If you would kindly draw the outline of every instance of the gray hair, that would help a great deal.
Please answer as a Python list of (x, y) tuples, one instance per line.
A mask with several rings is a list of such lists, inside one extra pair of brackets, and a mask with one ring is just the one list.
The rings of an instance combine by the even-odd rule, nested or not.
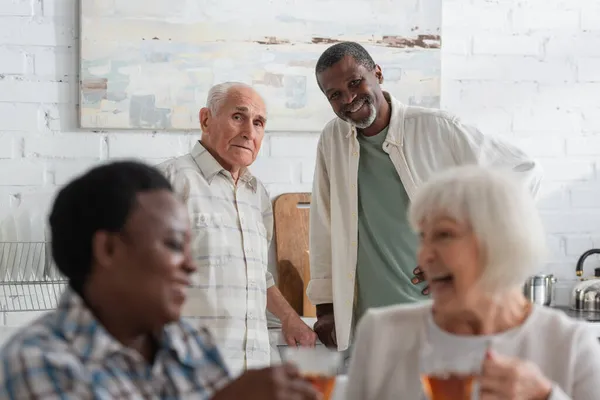
[(341, 42), (331, 46), (324, 51), (317, 61), (315, 68), (315, 73), (318, 74), (331, 67), (347, 56), (351, 56), (358, 64), (363, 65), (369, 72), (375, 68), (376, 64), (371, 56), (365, 48), (356, 42)]
[(524, 283), (527, 277), (535, 274), (546, 257), (545, 231), (533, 196), (520, 181), (516, 172), (499, 170), (470, 165), (450, 169), (434, 177), (419, 189), (409, 208), (409, 222), (416, 232), (421, 221), (443, 215), (471, 226), (485, 257), (484, 269), (479, 283), (484, 289), (495, 293), (499, 293)]
[(253, 86), (240, 82), (235, 82), (231, 81), (217, 84), (212, 87), (211, 88), (208, 93), (206, 107), (210, 110), (211, 114), (216, 115), (225, 101), (230, 90), (236, 88), (246, 88), (254, 90)]

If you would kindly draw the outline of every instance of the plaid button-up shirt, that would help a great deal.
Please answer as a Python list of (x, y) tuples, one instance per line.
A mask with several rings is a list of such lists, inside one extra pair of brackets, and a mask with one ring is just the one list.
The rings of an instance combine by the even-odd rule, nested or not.
[(273, 231), (273, 213), (270, 199), (264, 186), (247, 170), (242, 171), (236, 184), (231, 176), (201, 144), (197, 143), (191, 153), (159, 165), (187, 206), (193, 230), (193, 253), (198, 269), (192, 278), (193, 286), (188, 292), (188, 299), (184, 308), (184, 316), (194, 319), (199, 326), (206, 326), (211, 330), (232, 376), (237, 376), (246, 369), (263, 367), (270, 365), (270, 346), (266, 319), (267, 289), (274, 285), (273, 275), (268, 271), (268, 250)]
[(208, 399), (230, 379), (217, 349), (206, 331), (197, 331), (182, 321), (166, 326), (159, 340), (159, 347), (153, 364), (149, 364), (138, 352), (124, 346), (111, 336), (95, 318), (80, 297), (68, 288), (63, 295), (57, 310), (50, 312), (19, 332), (5, 344), (1, 351), (0, 374), (0, 399), (162, 399)]

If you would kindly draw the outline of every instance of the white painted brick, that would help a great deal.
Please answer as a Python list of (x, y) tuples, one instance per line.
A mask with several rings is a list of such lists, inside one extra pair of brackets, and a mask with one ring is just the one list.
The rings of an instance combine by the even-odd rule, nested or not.
[(478, 0), (478, 2), (469, 4), (468, 7), (462, 6), (452, 6), (448, 5), (443, 8), (443, 19), (444, 27), (451, 27), (455, 28), (468, 26), (469, 30), (474, 32), (485, 31), (502, 31), (509, 32), (511, 28), (509, 17), (510, 7), (506, 7), (502, 4), (487, 4)]
[(511, 141), (512, 143), (518, 146), (530, 156), (535, 158), (540, 157), (555, 157), (559, 158), (565, 156), (565, 139), (561, 137), (551, 137), (540, 135), (525, 137), (520, 136)]
[(15, 135), (4, 133), (0, 133), (0, 159), (13, 158), (15, 155), (16, 139)]
[(594, 181), (592, 185), (585, 186), (581, 187), (576, 187), (571, 189), (571, 204), (573, 208), (581, 208), (600, 209), (600, 181)]
[(33, 13), (33, 9), (31, 4), (31, 0), (3, 0), (0, 9), (0, 16), (31, 16)]
[(600, 132), (600, 107), (595, 108), (591, 108), (582, 110), (582, 115), (583, 119), (582, 124), (582, 128), (584, 132)]
[(560, 108), (564, 109), (575, 108), (583, 108), (600, 107), (600, 96), (597, 95), (600, 93), (600, 83), (570, 83), (566, 84), (560, 83), (554, 84), (539, 84), (538, 94), (535, 98), (535, 103), (537, 107)]
[(537, 205), (540, 210), (566, 210), (570, 205), (569, 189), (567, 188), (567, 184), (563, 183), (551, 182), (550, 179), (544, 179), (542, 183), (538, 196)]
[(161, 159), (177, 157), (190, 152), (188, 136), (180, 134), (157, 134), (151, 135), (139, 133), (115, 133), (109, 135), (108, 152), (110, 158), (131, 158), (154, 159)]
[(488, 56), (482, 55), (466, 57), (448, 55), (445, 59), (444, 73), (452, 79), (465, 80), (485, 80), (508, 81), (551, 82), (570, 82), (575, 80), (575, 69), (568, 60), (556, 60), (551, 62), (541, 61), (531, 57), (507, 56)]
[(38, 113), (38, 106), (33, 104), (0, 103), (0, 130), (13, 131), (28, 131), (37, 129), (39, 120)]
[(271, 183), (265, 183), (266, 187), (271, 199), (274, 200), (278, 196), (285, 193), (292, 193), (305, 192), (310, 193), (312, 190), (312, 185), (308, 183), (301, 183), (303, 184), (293, 183), (284, 184), (278, 183), (277, 184)]
[(65, 16), (70, 16), (75, 13), (76, 7), (76, 0), (42, 0), (43, 15), (48, 17)]
[(596, 31), (600, 30), (600, 5), (597, 0), (590, 0), (585, 3), (582, 7), (581, 12), (581, 29), (584, 31)]
[(11, 160), (2, 159), (0, 162), (0, 186), (33, 186), (38, 185), (40, 186), (44, 184), (44, 172), (45, 168), (43, 163), (25, 159)]
[(578, 10), (567, 10), (550, 7), (530, 6), (528, 7), (515, 7), (512, 11), (512, 27), (515, 32), (526, 32), (538, 30), (549, 30), (553, 32), (559, 31), (576, 31), (579, 27), (580, 19)]
[(546, 245), (548, 249), (548, 254), (551, 259), (563, 258), (565, 255), (565, 243), (564, 239), (560, 236), (552, 235), (546, 235)]
[[(581, 236), (575, 235), (570, 235), (566, 237), (566, 246), (567, 254), (575, 257), (579, 257), (585, 252), (590, 249), (595, 248), (600, 248), (600, 235), (585, 235)], [(584, 264), (584, 269), (587, 273), (587, 274), (591, 275), (593, 271), (593, 267), (591, 267), (594, 262), (590, 262), (595, 258), (593, 256), (589, 256)], [(575, 265), (573, 265), (573, 270), (575, 269)], [(600, 259), (596, 259), (596, 262)], [(600, 266), (600, 265), (596, 265), (596, 267)]]
[(543, 212), (542, 217), (547, 233), (551, 234), (574, 233), (584, 234), (592, 232), (598, 232), (598, 226), (600, 226), (600, 212), (596, 211), (573, 211), (571, 212)]
[(72, 93), (74, 90), (73, 86), (65, 82), (37, 82), (5, 79), (0, 81), (0, 102), (35, 103), (66, 103), (72, 101), (73, 97)]
[(104, 142), (103, 137), (98, 134), (74, 133), (69, 134), (36, 136), (27, 137), (25, 143), (25, 157), (32, 157), (67, 158), (100, 158), (103, 154), (103, 148)]
[(457, 106), (452, 108), (451, 112), (458, 116), (462, 122), (465, 124), (474, 126), (486, 134), (493, 135), (506, 135), (512, 131), (512, 115), (508, 112), (500, 108), (465, 108), (463, 103), (461, 103)]
[(301, 134), (294, 136), (272, 136), (270, 139), (270, 153), (272, 157), (315, 157), (317, 150), (317, 146), (319, 138), (319, 135), (309, 135)]
[(472, 37), (470, 31), (463, 29), (451, 29), (444, 29), (444, 31), (441, 40), (441, 51), (443, 55), (449, 54), (466, 55), (471, 54), (473, 38)]
[(56, 23), (48, 20), (38, 21), (23, 17), (4, 17), (0, 26), (0, 43), (14, 45), (62, 46), (71, 45), (75, 45), (75, 29), (73, 23)]
[(578, 181), (586, 181), (593, 180), (595, 175), (594, 164), (588, 161), (579, 161), (567, 159), (560, 159), (556, 160), (545, 160), (541, 163), (544, 170), (544, 175), (554, 182), (567, 181), (573, 182)]
[(440, 83), (441, 98), (440, 101), (440, 107), (445, 110), (450, 111), (452, 107), (456, 107), (456, 105), (461, 103), (461, 92), (462, 88), (465, 84), (465, 82), (460, 81), (452, 79), (442, 79)]
[(482, 106), (487, 107), (499, 107), (505, 110), (510, 110), (521, 109), (530, 105), (534, 102), (536, 95), (538, 84), (531, 82), (506, 82), (484, 81), (466, 81), (462, 83), (460, 95), (460, 100), (461, 104), (474, 105), (478, 105), (477, 109)]
[(316, 159), (311, 159), (313, 160), (309, 160), (303, 161), (302, 166), (302, 170), (301, 179), (302, 183), (312, 183), (314, 179), (314, 175), (315, 165)]
[(101, 164), (101, 161), (93, 160), (56, 160), (49, 166), (49, 170), (54, 173), (54, 183), (57, 185), (64, 185), (77, 176), (85, 172), (91, 168)]
[(514, 55), (533, 56), (541, 54), (542, 47), (542, 43), (539, 37), (528, 35), (484, 35), (475, 35), (473, 39), (473, 54), (494, 55)]
[(34, 52), (34, 71), (36, 75), (41, 76), (62, 77), (77, 74), (78, 63), (75, 51), (71, 48), (65, 47), (53, 47), (49, 48), (42, 48)]
[(595, 57), (600, 56), (600, 31), (595, 32), (582, 32), (571, 35), (557, 35), (550, 37), (545, 47), (547, 56), (559, 58), (576, 57)]
[(596, 136), (587, 136), (583, 137), (572, 137), (567, 139), (567, 151), (568, 155), (576, 156), (581, 155), (600, 155), (600, 137)]
[(4, 49), (0, 48), (0, 74), (4, 75), (9, 74), (20, 74), (24, 73), (25, 68), (25, 56), (23, 52), (18, 50), (12, 49)]
[(250, 168), (250, 169), (255, 176), (265, 184), (269, 183), (269, 184), (273, 183), (277, 184), (284, 183), (292, 183), (292, 174), (293, 164), (289, 162), (278, 160), (262, 158), (255, 161)]
[(579, 82), (600, 82), (600, 57), (595, 57), (593, 58), (590, 57), (586, 58), (579, 58), (576, 60), (578, 73), (577, 77)]
[(79, 121), (78, 116), (79, 110), (78, 105), (65, 103), (61, 104), (44, 105), (42, 108), (41, 119), (42, 119), (41, 123), (48, 129), (52, 131), (74, 131), (79, 129)]
[(578, 133), (581, 131), (582, 121), (581, 113), (552, 109), (544, 109), (528, 110), (524, 110), (516, 111), (514, 115), (513, 126), (514, 131), (518, 132), (521, 131), (526, 132), (530, 131), (539, 132), (557, 132)]

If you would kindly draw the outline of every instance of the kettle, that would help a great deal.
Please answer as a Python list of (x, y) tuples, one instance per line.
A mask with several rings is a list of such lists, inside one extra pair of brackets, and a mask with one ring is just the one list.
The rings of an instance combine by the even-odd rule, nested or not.
[[(600, 268), (595, 268), (593, 277), (581, 278), (581, 282), (574, 287), (571, 294), (570, 307), (572, 310), (581, 311), (600, 312)], [(576, 273), (578, 277), (582, 277), (583, 273), (583, 268), (586, 258), (593, 254), (600, 254), (600, 249), (590, 249), (582, 254), (577, 263), (576, 268)]]

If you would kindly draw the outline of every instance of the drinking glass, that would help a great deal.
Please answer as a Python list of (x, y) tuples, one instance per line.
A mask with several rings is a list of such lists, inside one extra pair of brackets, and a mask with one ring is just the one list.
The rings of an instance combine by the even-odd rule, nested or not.
[(283, 361), (293, 364), (298, 368), (302, 376), (312, 384), (323, 396), (323, 400), (330, 400), (334, 389), (337, 372), (342, 361), (342, 353), (330, 350), (323, 346), (317, 346), (313, 348), (299, 347), (287, 347), (283, 349), (282, 355)]
[(470, 346), (442, 346), (441, 342), (437, 346), (427, 342), (420, 351), (419, 364), (420, 379), (423, 390), (428, 400), (479, 400), (479, 387), (476, 377), (480, 374), (485, 355), (490, 343), (479, 341), (474, 341)]

